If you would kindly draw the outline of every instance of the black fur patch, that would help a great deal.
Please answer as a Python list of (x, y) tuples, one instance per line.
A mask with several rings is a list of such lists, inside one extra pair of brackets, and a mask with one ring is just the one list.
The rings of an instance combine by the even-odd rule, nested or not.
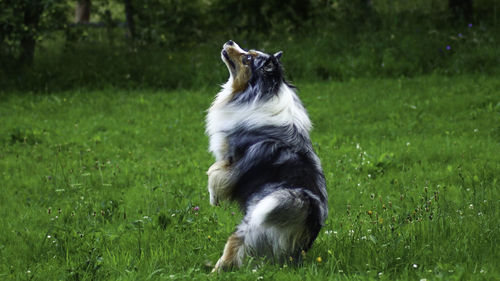
[(321, 227), (322, 221), (320, 208), (326, 208), (326, 197), (322, 191), (325, 187), (325, 180), (321, 169), (313, 150), (312, 145), (307, 135), (302, 134), (293, 126), (285, 126), (281, 127), (269, 126), (253, 130), (243, 127), (238, 128), (229, 134), (230, 151), (228, 156), (235, 162), (232, 169), (236, 182), (232, 195), (235, 200), (239, 202), (244, 212), (249, 208), (248, 204), (258, 198), (263, 198), (277, 189), (296, 189), (305, 190), (301, 194), (309, 200), (314, 200), (318, 202), (311, 202), (310, 214), (308, 221), (309, 227), (315, 236)]

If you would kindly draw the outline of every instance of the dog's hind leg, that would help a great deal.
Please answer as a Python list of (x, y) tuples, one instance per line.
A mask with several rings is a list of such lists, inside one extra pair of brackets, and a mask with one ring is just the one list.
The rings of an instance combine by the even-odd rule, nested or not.
[(290, 259), (299, 260), (302, 250), (307, 251), (319, 230), (309, 216), (316, 212), (316, 196), (301, 188), (289, 189), (283, 187), (249, 204), (252, 205), (248, 210), (243, 222), (238, 228), (244, 237), (245, 250), (249, 255), (257, 257), (266, 257), (273, 261), (280, 263)]
[(220, 272), (221, 270), (225, 270), (229, 269), (233, 267), (240, 267), (242, 263), (245, 254), (244, 245), (244, 238), (240, 236), (235, 232), (228, 239), (224, 248), (223, 254), (216, 264), (212, 271), (213, 272)]

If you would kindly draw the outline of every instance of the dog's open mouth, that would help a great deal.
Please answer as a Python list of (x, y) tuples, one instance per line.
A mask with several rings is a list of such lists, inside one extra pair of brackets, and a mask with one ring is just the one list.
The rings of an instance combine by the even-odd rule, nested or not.
[(230, 58), (226, 50), (222, 50), (222, 54), (225, 59), (229, 64), (232, 69), (234, 70), (236, 67), (234, 63)]

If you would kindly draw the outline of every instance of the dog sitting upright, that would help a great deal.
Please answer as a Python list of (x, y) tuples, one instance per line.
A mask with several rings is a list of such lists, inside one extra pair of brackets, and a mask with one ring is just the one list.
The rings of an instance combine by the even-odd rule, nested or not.
[(311, 123), (306, 112), (293, 87), (284, 80), (283, 71), (280, 62), (281, 52), (271, 55), (255, 50), (246, 51), (231, 40), (224, 44), (221, 56), (229, 71), (229, 80), (223, 86), (209, 110), (206, 121), (206, 131), (210, 139), (210, 150), (217, 160), (208, 170), (208, 187), (211, 205), (217, 205), (219, 201), (224, 199), (237, 201), (244, 213), (244, 219), (227, 241), (222, 257), (217, 262), (213, 271), (241, 266), (244, 256), (267, 257), (273, 261), (300, 260), (301, 252), (309, 249), (324, 223), (328, 213), (325, 180), (319, 160), (313, 149), (309, 135)]

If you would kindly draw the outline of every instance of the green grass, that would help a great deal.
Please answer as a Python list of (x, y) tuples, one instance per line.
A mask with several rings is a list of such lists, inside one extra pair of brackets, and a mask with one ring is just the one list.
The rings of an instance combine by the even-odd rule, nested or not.
[(247, 262), (242, 269), (217, 276), (209, 275), (210, 267), (221, 254), (225, 241), (242, 216), (235, 204), (225, 203), (216, 208), (208, 205), (205, 172), (213, 160), (207, 151), (208, 140), (204, 133), (204, 114), (216, 92), (215, 87), (197, 91), (139, 91), (107, 90), (88, 92), (79, 91), (44, 95), (4, 93), (0, 98), (0, 279), (5, 280), (172, 280), (176, 279), (271, 280), (381, 279), (386, 280), (493, 280), (499, 278), (500, 194), (500, 79), (476, 75), (452, 77), (434, 76), (406, 79), (368, 79), (323, 83), (297, 83), (303, 100), (315, 125), (312, 135), (314, 145), (322, 161), (328, 185), (330, 213), (327, 223), (301, 266), (277, 266), (258, 260)]

